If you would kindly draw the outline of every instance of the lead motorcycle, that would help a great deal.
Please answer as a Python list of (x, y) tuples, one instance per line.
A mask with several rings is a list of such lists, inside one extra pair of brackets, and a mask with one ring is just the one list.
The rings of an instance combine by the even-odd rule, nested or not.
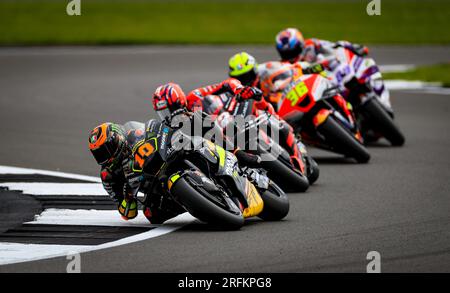
[(389, 92), (385, 85), (380, 71), (374, 60), (370, 58), (359, 56), (347, 48), (339, 47), (334, 50), (338, 64), (331, 70), (325, 71), (326, 75), (333, 83), (339, 87), (344, 96), (352, 105), (363, 135), (366, 142), (375, 141), (384, 136), (393, 146), (400, 146), (404, 144), (405, 140), (404, 136), (394, 121), (394, 112), (391, 105)]
[(293, 126), (295, 132), (301, 134), (302, 140), (311, 145), (342, 154), (355, 159), (358, 163), (367, 163), (370, 159), (370, 155), (363, 144), (363, 139), (351, 108), (339, 92), (339, 88), (335, 86), (326, 78), (318, 74), (303, 74), (291, 66), (278, 62), (269, 62), (262, 65), (260, 83), (265, 96), (274, 106), (281, 117)]
[(268, 179), (263, 170), (239, 167), (236, 157), (231, 153), (203, 138), (190, 136), (169, 126), (171, 121), (163, 121), (156, 128), (149, 123), (146, 127), (146, 139), (139, 144), (134, 152), (140, 161), (144, 162), (142, 166), (143, 180), (142, 189), (145, 195), (143, 202), (144, 206), (149, 206), (153, 195), (162, 196), (200, 220), (222, 229), (239, 229), (244, 223), (245, 219), (256, 216), (264, 220), (281, 220), (288, 214), (289, 208), (288, 196), (275, 183)]

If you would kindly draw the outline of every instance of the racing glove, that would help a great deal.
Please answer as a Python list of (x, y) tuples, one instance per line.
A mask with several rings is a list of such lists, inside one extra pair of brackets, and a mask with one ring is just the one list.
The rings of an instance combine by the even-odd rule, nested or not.
[(363, 57), (368, 55), (369, 54), (369, 50), (368, 47), (364, 46), (365, 45), (356, 44), (345, 41), (340, 41), (336, 42), (334, 47), (336, 48), (338, 47), (342, 47), (346, 48), (350, 50), (357, 55)]
[(354, 44), (353, 47), (353, 52), (358, 55), (361, 56), (367, 56), (369, 54), (369, 50), (368, 47), (362, 45)]
[(325, 70), (324, 66), (322, 64), (318, 63), (316, 63), (302, 70), (306, 74), (319, 74)]
[(123, 199), (121, 203), (119, 204), (118, 209), (119, 212), (124, 220), (127, 220), (135, 218), (137, 216), (138, 212), (137, 208), (138, 208), (137, 200), (133, 198), (134, 199)]
[(262, 91), (255, 87), (245, 86), (244, 87), (237, 89), (235, 94), (239, 96), (241, 101), (242, 100), (253, 99), (257, 101), (260, 101), (262, 97)]

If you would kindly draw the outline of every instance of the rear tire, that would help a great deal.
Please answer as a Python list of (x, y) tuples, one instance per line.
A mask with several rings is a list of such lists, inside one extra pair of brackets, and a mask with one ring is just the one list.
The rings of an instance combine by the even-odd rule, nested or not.
[(355, 159), (359, 163), (367, 163), (370, 159), (370, 155), (364, 146), (354, 137), (339, 124), (332, 116), (328, 116), (326, 120), (317, 128), (318, 132), (322, 134), (325, 138), (331, 147), (335, 148), (339, 152), (347, 156)]
[(244, 224), (244, 218), (242, 214), (235, 214), (222, 208), (206, 198), (198, 191), (184, 178), (179, 178), (174, 184), (171, 189), (171, 193), (176, 200), (192, 215), (200, 220), (213, 225), (219, 229), (230, 230), (236, 230), (241, 228)]
[(383, 135), (393, 146), (402, 146), (405, 142), (404, 136), (399, 129), (392, 118), (383, 107), (377, 99), (373, 98), (364, 103), (361, 107), (362, 114), (367, 117), (369, 122), (373, 129), (377, 131)]
[(260, 194), (262, 199), (263, 199), (264, 205), (263, 211), (257, 216), (262, 219), (268, 221), (277, 221), (282, 219), (286, 217), (289, 211), (289, 202), (288, 197), (281, 188), (277, 186), (274, 182), (269, 182), (269, 189)]

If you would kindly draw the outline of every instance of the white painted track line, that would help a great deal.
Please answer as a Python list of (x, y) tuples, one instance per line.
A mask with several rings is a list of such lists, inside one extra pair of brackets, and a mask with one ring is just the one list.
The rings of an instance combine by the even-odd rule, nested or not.
[(51, 258), (65, 256), (75, 253), (81, 253), (110, 248), (146, 240), (164, 235), (175, 231), (190, 223), (194, 222), (196, 219), (186, 212), (172, 219), (167, 221), (159, 227), (142, 233), (118, 240), (99, 245), (55, 245), (31, 244), (9, 243), (0, 243), (0, 265), (34, 261)]
[(8, 183), (1, 183), (0, 185), (7, 188), (12, 191), (21, 191), (25, 194), (38, 195), (79, 195), (102, 196), (108, 196), (107, 192), (103, 188), (102, 184), (94, 183), (41, 183), (37, 182), (29, 183), (13, 182), (15, 183), (6, 182)]
[(151, 225), (140, 210), (137, 218), (126, 221), (122, 219), (116, 210), (88, 210), (78, 209), (78, 210), (49, 208), (45, 210), (39, 215), (35, 216), (34, 220), (25, 224), (37, 224), (60, 225), (100, 226), (133, 227), (155, 227), (155, 225)]
[(82, 175), (62, 172), (42, 170), (38, 169), (32, 169), (17, 167), (15, 167), (0, 165), (0, 174), (39, 174), (52, 176), (66, 178), (83, 180), (93, 182), (101, 182), (101, 179), (96, 177)]
[[(173, 232), (197, 220), (188, 213), (184, 213), (146, 232), (99, 245), (54, 245), (32, 244), (8, 243), (0, 243), (0, 265), (31, 261), (63, 256), (75, 253), (80, 253), (124, 245), (157, 237)], [(38, 174), (89, 181), (94, 183), (32, 183), (10, 182), (2, 183), (1, 186), (7, 187), (11, 190), (18, 190), (28, 194), (41, 195), (107, 195), (100, 183), (100, 178), (75, 174), (51, 171), (4, 166), (0, 166), (0, 174)], [(36, 224), (73, 225), (91, 225), (143, 227), (155, 227), (155, 225), (151, 225), (141, 213), (137, 218), (129, 221), (122, 220), (116, 211), (50, 209), (48, 209), (36, 217), (34, 221), (27, 223)]]

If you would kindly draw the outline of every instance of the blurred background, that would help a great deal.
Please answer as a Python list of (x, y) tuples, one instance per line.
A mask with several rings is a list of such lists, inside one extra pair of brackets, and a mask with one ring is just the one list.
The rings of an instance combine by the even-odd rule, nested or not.
[(450, 0), (381, 0), (381, 15), (368, 17), (366, 9), (371, 0), (302, 0), (298, 1), (214, 0), (81, 0), (81, 17), (68, 17), (65, 10), (70, 0), (24, 0), (20, 1), (2, 0), (0, 4), (0, 44), (5, 45), (132, 44), (272, 44), (277, 32), (286, 27), (298, 27), (306, 37), (313, 37), (332, 40), (345, 39), (370, 45), (377, 44), (448, 44), (450, 40), (449, 26), (450, 12)]

